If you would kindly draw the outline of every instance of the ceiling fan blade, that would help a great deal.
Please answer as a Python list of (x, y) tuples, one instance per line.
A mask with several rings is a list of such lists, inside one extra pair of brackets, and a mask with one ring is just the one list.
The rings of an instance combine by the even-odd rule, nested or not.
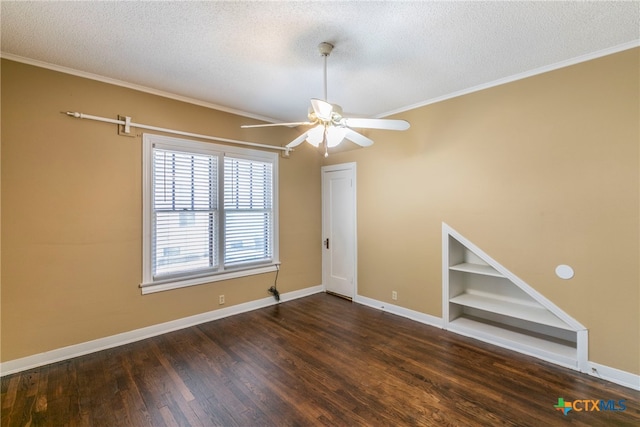
[(311, 101), (312, 107), (315, 113), (316, 117), (323, 121), (327, 121), (331, 120), (333, 109), (333, 105), (323, 100), (312, 98)]
[(405, 130), (410, 127), (410, 123), (404, 120), (381, 119), (359, 118), (345, 118), (344, 123), (348, 126), (354, 128), (382, 129), (389, 130)]
[(374, 141), (355, 131), (349, 128), (345, 128), (346, 132), (345, 134), (345, 138), (363, 147), (367, 147), (373, 145)]
[(289, 148), (293, 148), (299, 145), (304, 142), (308, 135), (308, 132), (305, 132), (299, 136), (295, 139), (286, 145), (285, 147)]
[(314, 122), (310, 122), (306, 121), (308, 122), (301, 122), (279, 123), (264, 124), (250, 125), (241, 125), (241, 128), (253, 128), (268, 127), (285, 126), (294, 127), (292, 126), (310, 125), (314, 124)]

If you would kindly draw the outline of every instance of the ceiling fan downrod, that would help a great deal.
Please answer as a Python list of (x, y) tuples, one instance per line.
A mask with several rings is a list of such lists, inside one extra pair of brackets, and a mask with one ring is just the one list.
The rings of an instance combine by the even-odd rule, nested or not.
[(327, 101), (327, 58), (331, 53), (334, 47), (333, 45), (327, 42), (323, 42), (318, 45), (318, 49), (321, 55), (324, 59), (324, 101)]

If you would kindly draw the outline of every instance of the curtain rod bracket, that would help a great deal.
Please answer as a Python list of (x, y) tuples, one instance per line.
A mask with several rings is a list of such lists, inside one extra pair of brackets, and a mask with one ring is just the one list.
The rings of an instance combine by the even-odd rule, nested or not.
[(133, 137), (137, 136), (133, 133), (131, 133), (131, 117), (118, 115), (118, 120), (122, 121), (123, 123), (122, 125), (118, 125), (118, 135), (123, 136)]

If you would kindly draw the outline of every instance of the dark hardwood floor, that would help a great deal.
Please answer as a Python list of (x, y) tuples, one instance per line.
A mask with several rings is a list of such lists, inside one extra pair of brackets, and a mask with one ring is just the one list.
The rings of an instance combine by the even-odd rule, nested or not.
[[(470, 426), (478, 425), (537, 426), (573, 425), (586, 426), (640, 426), (640, 393), (611, 383), (328, 295), (319, 294), (201, 325), (1, 378), (1, 426), (12, 426), (314, 426), (402, 426), (425, 425)], [(566, 416), (554, 408), (560, 397), (567, 401), (587, 400), (624, 401), (625, 411), (570, 411)]]

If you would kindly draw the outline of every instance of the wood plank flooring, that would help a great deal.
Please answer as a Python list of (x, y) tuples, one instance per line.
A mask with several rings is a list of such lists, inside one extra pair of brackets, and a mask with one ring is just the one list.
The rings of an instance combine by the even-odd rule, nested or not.
[[(420, 426), (424, 425), (467, 426), (551, 426), (560, 425), (595, 426), (640, 426), (640, 392), (534, 359), (325, 294), (316, 295), (196, 326), (112, 349), (4, 377), (1, 388), (1, 426)], [(560, 398), (569, 401), (598, 399), (624, 401), (625, 411), (570, 411), (566, 416), (554, 408)]]

